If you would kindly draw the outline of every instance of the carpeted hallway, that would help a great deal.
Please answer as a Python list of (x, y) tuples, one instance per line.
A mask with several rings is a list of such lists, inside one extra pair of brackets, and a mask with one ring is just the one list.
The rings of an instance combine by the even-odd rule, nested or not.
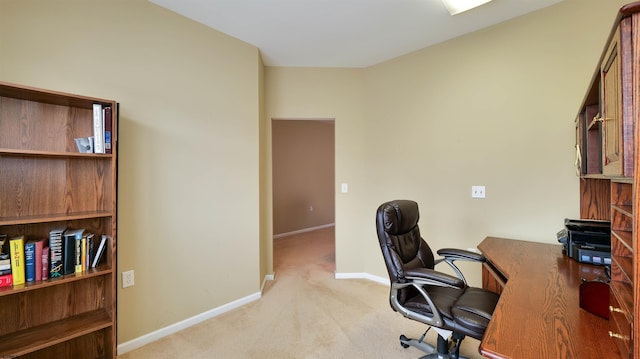
[[(404, 318), (400, 314), (393, 312), (388, 303), (388, 287), (365, 279), (334, 279), (335, 262), (334, 243), (334, 228), (328, 228), (273, 240), (275, 280), (268, 283), (261, 299), (133, 351), (119, 356), (120, 359), (175, 358), (393, 358), (418, 358), (424, 354), (415, 348), (403, 349), (399, 343), (398, 338), (401, 333), (411, 337), (419, 337), (424, 330), (425, 326)], [(481, 358), (477, 351), (478, 341), (468, 337), (463, 344), (461, 354), (473, 358)], [(431, 331), (427, 337), (428, 342), (435, 344), (435, 332)]]

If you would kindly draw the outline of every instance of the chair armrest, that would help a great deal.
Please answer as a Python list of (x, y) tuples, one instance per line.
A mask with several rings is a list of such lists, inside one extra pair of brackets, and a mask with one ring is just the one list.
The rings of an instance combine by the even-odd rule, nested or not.
[(416, 269), (405, 270), (405, 277), (410, 280), (418, 284), (433, 285), (448, 286), (456, 288), (464, 288), (465, 285), (464, 281), (457, 277), (453, 276), (447, 274), (426, 268), (416, 268)]
[(481, 254), (476, 252), (466, 250), (451, 248), (442, 248), (437, 251), (437, 254), (447, 259), (454, 260), (461, 260), (482, 262), (486, 261), (485, 257)]

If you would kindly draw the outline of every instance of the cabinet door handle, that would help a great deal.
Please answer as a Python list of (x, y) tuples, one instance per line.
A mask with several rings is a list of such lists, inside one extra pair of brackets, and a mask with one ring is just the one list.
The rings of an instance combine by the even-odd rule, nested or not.
[(625, 340), (629, 340), (629, 337), (627, 336), (616, 333), (614, 333), (611, 331), (609, 331), (609, 336), (612, 338), (622, 339)]
[(604, 120), (604, 118), (598, 113), (593, 119), (593, 121), (598, 122), (603, 122)]
[(624, 311), (620, 308), (615, 307), (611, 306), (609, 306), (610, 313), (611, 312), (624, 313)]

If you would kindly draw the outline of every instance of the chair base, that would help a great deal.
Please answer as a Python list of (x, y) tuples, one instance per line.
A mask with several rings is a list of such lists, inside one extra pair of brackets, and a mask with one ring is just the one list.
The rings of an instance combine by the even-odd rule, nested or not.
[[(420, 350), (428, 354), (419, 358), (422, 359), (469, 359), (466, 357), (458, 355), (461, 343), (465, 336), (454, 333), (452, 336), (452, 342), (439, 335), (437, 341), (437, 348), (425, 342), (424, 339), (428, 330), (418, 339), (408, 338), (402, 334), (400, 337), (400, 345), (407, 349), (410, 346)], [(449, 346), (454, 343), (453, 347)]]

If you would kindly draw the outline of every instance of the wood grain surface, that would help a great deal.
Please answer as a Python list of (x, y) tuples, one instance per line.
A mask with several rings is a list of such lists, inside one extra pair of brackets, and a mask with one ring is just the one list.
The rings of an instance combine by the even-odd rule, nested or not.
[(492, 358), (516, 358), (520, 359), (565, 358), (616, 358), (620, 357), (617, 347), (609, 336), (610, 322), (579, 308), (579, 286), (583, 277), (589, 280), (604, 276), (602, 267), (580, 263), (562, 254), (562, 245), (557, 245), (491, 237), (486, 237), (478, 247), (492, 264), (508, 279), (480, 347), (481, 355)]

